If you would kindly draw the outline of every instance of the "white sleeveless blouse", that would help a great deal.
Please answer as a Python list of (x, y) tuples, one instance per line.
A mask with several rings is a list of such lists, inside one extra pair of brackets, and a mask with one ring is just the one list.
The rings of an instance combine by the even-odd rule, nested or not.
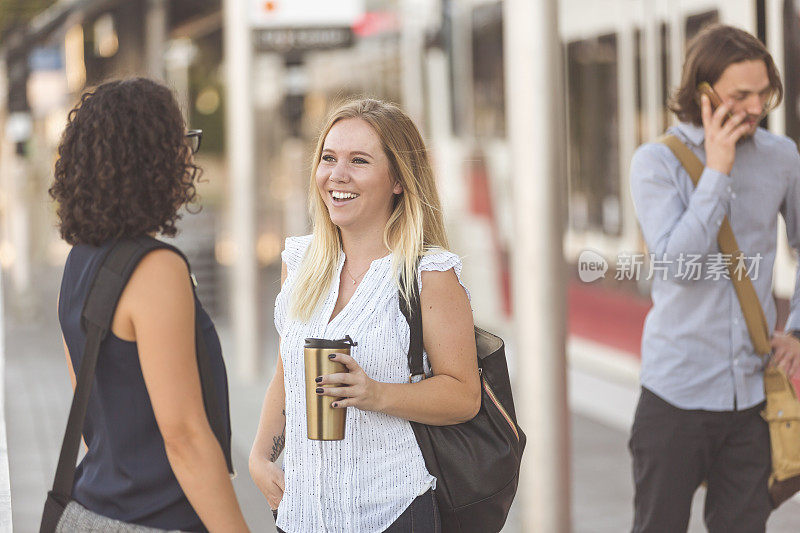
[[(307, 439), (304, 379), (304, 341), (307, 337), (340, 339), (348, 335), (359, 344), (351, 349), (351, 355), (372, 379), (383, 382), (406, 383), (409, 376), (407, 357), (409, 342), (409, 327), (399, 308), (398, 291), (391, 274), (391, 254), (373, 261), (349, 302), (331, 322), (327, 323), (338, 297), (338, 283), (334, 280), (331, 290), (307, 324), (290, 317), (290, 296), (296, 281), (297, 270), (313, 236), (308, 236), (287, 238), (282, 256), (288, 275), (275, 304), (275, 325), (281, 338), (281, 356), (284, 369), (286, 432), (284, 464), (285, 476), (285, 492), (279, 507), (277, 526), (289, 533), (367, 533), (383, 531), (391, 525), (416, 497), (435, 485), (435, 478), (429, 474), (409, 422), (401, 418), (351, 407), (347, 407), (345, 439), (341, 441), (316, 441)], [(452, 268), (460, 281), (462, 264), (458, 256), (448, 251), (439, 251), (423, 256), (419, 271), (445, 271)], [(339, 279), (345, 256), (340, 254), (335, 280)], [(424, 354), (425, 369), (429, 369), (427, 354)]]

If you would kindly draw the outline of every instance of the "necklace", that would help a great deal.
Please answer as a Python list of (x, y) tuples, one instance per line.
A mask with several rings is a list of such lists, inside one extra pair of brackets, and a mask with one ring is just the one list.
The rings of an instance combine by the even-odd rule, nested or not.
[(359, 279), (366, 274), (366, 273), (369, 269), (371, 265), (366, 268), (359, 276), (355, 277), (352, 274), (350, 270), (347, 266), (345, 261), (344, 266), (345, 270), (352, 280), (353, 285), (357, 285), (357, 279)]

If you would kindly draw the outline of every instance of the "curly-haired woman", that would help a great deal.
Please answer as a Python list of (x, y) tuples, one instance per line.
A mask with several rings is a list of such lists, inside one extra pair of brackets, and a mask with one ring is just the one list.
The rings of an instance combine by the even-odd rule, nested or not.
[[(258, 430), (250, 458), (250, 473), (277, 515), (278, 530), (293, 533), (312, 531), (349, 532), (435, 533), (441, 530), (432, 489), (436, 481), (428, 471), (408, 420), (433, 425), (455, 424), (473, 418), (480, 407), (480, 390), (472, 314), (467, 293), (460, 281), (461, 260), (449, 251), (435, 181), (423, 140), (413, 122), (397, 106), (365, 98), (336, 109), (318, 139), (310, 182), (310, 201), (314, 222), (313, 235), (288, 238), (283, 256), (283, 287), (276, 300), (275, 321), (282, 342), (276, 372), (265, 396)], [(305, 384), (303, 350), (305, 337), (337, 339), (347, 335), (357, 342), (350, 355), (339, 354), (333, 359), (347, 366), (348, 373), (317, 376), (317, 394), (327, 397), (334, 408), (347, 409), (344, 441), (314, 441), (306, 438)], [(410, 384), (408, 363), (409, 325), (399, 309), (400, 298), (410, 299), (414, 278), (419, 282), (424, 336), (424, 363), (431, 376)], [(285, 473), (274, 463), (286, 442)]]
[[(187, 531), (247, 531), (228, 473), (224, 454), (207, 421), (195, 352), (195, 320), (201, 326), (209, 356), (219, 401), (227, 427), (227, 378), (215, 327), (194, 294), (187, 262), (176, 248), (151, 250), (137, 265), (118, 302), (110, 333), (102, 344), (83, 432), (88, 451), (76, 471), (72, 498), (87, 509), (105, 517), (154, 528)], [(181, 113), (170, 90), (146, 78), (107, 82), (82, 96), (80, 103), (71, 111), (59, 148), (51, 196), (56, 200), (61, 236), (73, 246), (66, 262), (57, 306), (70, 376), (75, 386), (75, 369), (80, 367), (85, 337), (80, 321), (83, 305), (100, 262), (115, 240), (145, 236), (175, 235), (179, 208), (196, 200), (195, 181), (197, 171)]]

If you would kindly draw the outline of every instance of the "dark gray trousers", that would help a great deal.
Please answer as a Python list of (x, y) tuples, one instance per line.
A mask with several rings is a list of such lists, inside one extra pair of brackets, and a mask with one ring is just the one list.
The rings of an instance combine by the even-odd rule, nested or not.
[(709, 533), (757, 533), (765, 531), (766, 521), (772, 509), (768, 493), (768, 480), (771, 470), (770, 446), (768, 426), (759, 414), (764, 404), (745, 410), (720, 412), (678, 409), (643, 387), (633, 424), (629, 446), (633, 460), (633, 473), (635, 489), (633, 533), (674, 533), (687, 531), (693, 494), (703, 481), (707, 482), (704, 516)]

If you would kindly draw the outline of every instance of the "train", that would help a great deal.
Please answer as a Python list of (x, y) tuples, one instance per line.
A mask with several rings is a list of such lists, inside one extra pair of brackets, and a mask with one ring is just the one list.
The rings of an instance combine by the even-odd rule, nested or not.
[[(781, 73), (785, 88), (783, 103), (769, 114), (761, 126), (800, 142), (800, 0), (561, 0), (558, 5), (565, 99), (564, 166), (565, 170), (564, 247), (565, 261), (574, 268), (569, 286), (582, 291), (576, 270), (580, 253), (592, 249), (610, 263), (605, 285), (622, 292), (634, 292), (644, 301), (649, 291), (649, 281), (641, 280), (633, 286), (611, 280), (619, 254), (647, 254), (629, 191), (629, 165), (636, 147), (658, 137), (677, 119), (666, 109), (671, 90), (679, 84), (686, 44), (704, 27), (715, 22), (733, 25), (749, 31), (765, 43)], [(472, 0), (452, 8), (453, 33), (469, 54), (453, 72), (453, 137), (460, 153), (447, 159), (463, 162), (460, 171), (449, 171), (470, 183), (480, 182), (484, 173), (492, 201), (488, 210), (494, 219), (485, 232), (487, 245), (464, 239), (465, 246), (484, 247), (475, 252), (494, 252), (502, 269), (502, 256), (524, 232), (514, 231), (509, 210), (501, 207), (511, 205), (512, 184), (505, 127), (504, 82), (502, 74), (502, 1)], [(783, 317), (794, 288), (797, 261), (780, 220), (774, 289)], [(503, 273), (489, 274), (502, 285), (493, 285), (493, 293), (502, 295)], [(498, 302), (494, 310), (509, 309), (508, 303)], [(466, 202), (465, 210), (475, 209)]]

